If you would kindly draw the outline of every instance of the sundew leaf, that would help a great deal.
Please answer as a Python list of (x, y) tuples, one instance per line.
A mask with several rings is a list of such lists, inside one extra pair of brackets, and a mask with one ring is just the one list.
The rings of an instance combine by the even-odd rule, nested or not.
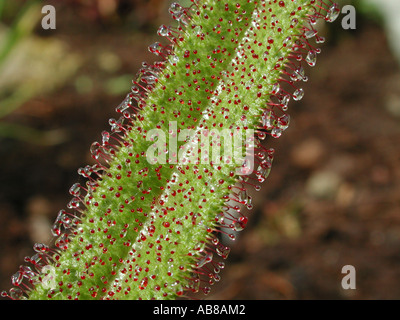
[(270, 173), (275, 151), (261, 143), (268, 136), (278, 139), (290, 124), (289, 105), (292, 100), (299, 101), (303, 96), (302, 83), (308, 80), (305, 71), (307, 66), (314, 66), (320, 51), (312, 42), (322, 43), (324, 39), (318, 35), (315, 25), (319, 18), (333, 23), (340, 9), (329, 0), (240, 0), (232, 1), (214, 0), (194, 1), (188, 8), (174, 2), (168, 10), (178, 25), (160, 27), (157, 33), (167, 39), (166, 44), (159, 42), (149, 45), (149, 50), (161, 58), (153, 64), (143, 63), (129, 93), (116, 110), (120, 117), (109, 121), (111, 131), (103, 131), (100, 141), (92, 143), (90, 151), (96, 163), (79, 169), (78, 173), (87, 179), (86, 185), (74, 184), (69, 191), (72, 197), (65, 210), (60, 211), (52, 228), (56, 240), (54, 249), (42, 244), (35, 244), (36, 254), (26, 259), (32, 266), (22, 267), (12, 278), (14, 288), (2, 295), (16, 299), (174, 299), (191, 295), (198, 292), (209, 293), (212, 284), (220, 280), (220, 274), (230, 250), (221, 235), (234, 240), (235, 234), (245, 228), (248, 220), (245, 211), (252, 208), (252, 200), (248, 193), (249, 188), (259, 189)]

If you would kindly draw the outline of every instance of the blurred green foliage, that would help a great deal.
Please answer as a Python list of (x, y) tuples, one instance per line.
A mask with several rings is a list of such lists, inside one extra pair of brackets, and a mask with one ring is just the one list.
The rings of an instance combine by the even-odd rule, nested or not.
[(59, 40), (52, 38), (43, 39), (34, 34), (34, 30), (40, 23), (42, 15), (41, 10), (42, 6), (41, 1), (36, 0), (22, 1), (5, 0), (0, 2), (0, 127), (0, 136), (11, 138), (20, 139), (34, 143), (46, 145), (63, 142), (64, 136), (51, 134), (53, 132), (41, 132), (33, 128), (25, 128), (22, 124), (12, 124), (5, 118), (19, 108), (25, 103), (36, 96), (50, 92), (61, 85), (76, 72), (80, 64), (78, 55), (69, 53), (65, 44)]

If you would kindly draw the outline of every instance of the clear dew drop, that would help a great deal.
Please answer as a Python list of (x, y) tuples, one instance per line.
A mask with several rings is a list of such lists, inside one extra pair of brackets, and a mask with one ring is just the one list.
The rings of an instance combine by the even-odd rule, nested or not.
[(265, 111), (262, 116), (262, 124), (265, 129), (270, 130), (274, 127), (275, 119), (276, 121), (274, 113), (270, 110), (271, 111)]
[(215, 266), (213, 270), (215, 274), (216, 274), (220, 273), (221, 269), (220, 270), (219, 266)]
[(183, 9), (181, 5), (175, 2), (171, 4), (169, 8), (169, 12), (174, 15), (180, 14), (181, 13)]
[(11, 278), (11, 282), (13, 286), (18, 286), (22, 283), (23, 277), (23, 273), (19, 271), (18, 271), (12, 275)]
[(158, 30), (158, 32), (157, 30), (158, 35), (163, 36), (169, 36), (170, 33), (168, 27), (164, 25), (161, 25)]
[(173, 18), (174, 19), (186, 25), (188, 23), (187, 18), (187, 10), (177, 3), (172, 3), (169, 9), (169, 11)]
[(207, 287), (209, 286), (202, 288), (203, 293), (206, 295), (208, 295), (210, 293), (211, 289), (211, 287)]
[(85, 168), (82, 167), (77, 170), (78, 174), (86, 178), (87, 178), (89, 177), (85, 169)]
[(241, 231), (245, 228), (248, 221), (248, 218), (243, 216), (238, 219), (238, 220), (234, 222), (233, 226), (235, 231)]
[(79, 208), (80, 204), (80, 199), (75, 197), (70, 200), (70, 201), (67, 205), (68, 208), (71, 209), (75, 209)]
[(43, 254), (41, 253), (37, 253), (31, 257), (30, 260), (35, 266), (43, 267), (42, 266), (44, 265), (42, 259), (43, 261)]
[(293, 37), (289, 36), (283, 41), (283, 44), (285, 47), (291, 42), (292, 38)]
[(315, 25), (317, 24), (317, 18), (312, 16), (310, 17), (309, 18), (309, 23), (314, 26)]
[(260, 132), (257, 132), (257, 138), (260, 140), (264, 140), (267, 136), (266, 132), (262, 131), (258, 131)]
[(304, 96), (304, 90), (302, 88), (298, 88), (293, 94), (293, 99), (297, 101), (301, 100)]
[(206, 264), (212, 261), (213, 257), (213, 256), (212, 252), (207, 252), (207, 254), (199, 260), (196, 263), (196, 267), (199, 268), (203, 267)]
[(278, 127), (283, 130), (286, 130), (288, 128), (290, 121), (290, 115), (286, 114), (284, 114), (284, 115), (278, 118), (277, 123)]
[(81, 192), (81, 185), (78, 183), (74, 183), (76, 184), (73, 184), (69, 190), (70, 195), (77, 196), (79, 196)]
[(328, 10), (325, 19), (328, 22), (334, 22), (338, 17), (340, 13), (339, 7), (337, 3), (334, 3)]
[(23, 291), (19, 288), (12, 288), (9, 290), (9, 294), (11, 298), (17, 300), (22, 298), (23, 296)]
[(280, 103), (282, 110), (286, 111), (288, 107), (288, 105), (290, 101), (290, 95), (288, 94), (286, 95), (285, 95), (280, 99)]
[(93, 142), (90, 148), (90, 151), (92, 155), (95, 159), (98, 159), (101, 153), (101, 146), (99, 142), (95, 141), (96, 142)]
[(303, 58), (302, 54), (296, 54), (295, 57), (296, 60), (300, 62), (304, 59)]
[(135, 84), (131, 86), (131, 92), (136, 95), (140, 93), (140, 89), (138, 85)]
[(110, 138), (110, 133), (107, 131), (102, 131), (102, 144), (104, 145), (108, 143)]
[[(65, 210), (60, 210), (54, 223), (52, 226), (51, 231), (54, 237), (55, 236), (60, 236), (61, 234), (61, 227), (64, 223), (66, 215), (67, 217)], [(41, 252), (43, 251), (39, 251), (35, 250), (37, 252)]]
[(46, 245), (42, 243), (35, 243), (33, 247), (34, 251), (40, 253), (44, 253), (49, 251), (49, 247)]
[(218, 237), (213, 237), (215, 238), (211, 238), (213, 239), (211, 240), (213, 244), (214, 245), (218, 245), (219, 244), (219, 240)]
[(248, 198), (248, 201), (246, 205), (247, 209), (249, 210), (253, 209), (252, 198), (250, 195)]
[(170, 55), (169, 58), (170, 63), (174, 65), (178, 63), (179, 61), (179, 57), (176, 55)]
[(217, 254), (224, 259), (226, 259), (227, 258), (229, 254), (231, 249), (229, 248), (231, 247), (223, 246), (217, 246), (216, 249)]
[(275, 138), (279, 138), (282, 134), (282, 129), (278, 128), (277, 129), (276, 127), (272, 129), (271, 132), (271, 136)]
[(20, 266), (20, 270), (23, 274), (26, 279), (31, 280), (35, 275), (35, 274), (30, 267), (22, 265)]
[(163, 49), (162, 45), (158, 42), (156, 42), (154, 43), (149, 46), (148, 45), (148, 50), (152, 53), (156, 55), (160, 55), (163, 50)]
[(241, 203), (246, 204), (248, 200), (248, 196), (247, 191), (248, 190), (244, 189), (239, 192), (238, 198)]
[(152, 74), (149, 74), (142, 76), (141, 80), (146, 84), (152, 84), (157, 83), (155, 82), (159, 79), (154, 75)]
[(63, 226), (65, 229), (69, 229), (73, 227), (75, 220), (71, 219), (72, 218), (66, 215), (64, 217), (63, 215), (62, 222)]
[(111, 127), (111, 132), (115, 133), (117, 132), (121, 132), (121, 128), (123, 124), (124, 118), (125, 117), (122, 117), (117, 120), (113, 119), (115, 118), (110, 118), (109, 120), (109, 124)]
[(307, 55), (305, 59), (305, 60), (309, 66), (314, 67), (316, 64), (317, 59), (317, 55), (315, 51), (311, 50), (310, 50)]
[(280, 85), (279, 83), (275, 83), (272, 88), (271, 93), (271, 94), (275, 95), (276, 94), (280, 91)]
[(250, 174), (251, 174), (252, 170), (252, 161), (246, 157), (243, 162), (243, 163), (239, 169), (240, 174), (246, 176)]
[(131, 101), (131, 94), (127, 94), (127, 95), (123, 101), (117, 106), (115, 110), (119, 113), (123, 113), (125, 111), (130, 107)]
[(268, 158), (271, 162), (273, 160), (275, 152), (275, 149), (273, 148), (269, 148), (267, 152), (268, 152)]
[(309, 29), (304, 32), (304, 36), (306, 39), (310, 39), (317, 35), (317, 30), (311, 29)]
[[(264, 182), (268, 177), (271, 171), (272, 165), (272, 163), (267, 160), (264, 160), (259, 166), (257, 170), (257, 177), (259, 182)], [(281, 133), (283, 131), (280, 131), (280, 135)]]
[(321, 44), (325, 43), (326, 40), (325, 37), (321, 36), (316, 36), (316, 39), (315, 40), (317, 44)]
[(224, 221), (225, 217), (223, 213), (221, 212), (222, 213), (218, 213), (215, 218), (215, 219), (218, 223), (222, 225), (223, 223), (224, 225)]
[(202, 242), (198, 242), (194, 247), (194, 250), (198, 251), (200, 253), (204, 251), (205, 249), (206, 243), (204, 241), (200, 241)]
[(67, 234), (64, 233), (60, 235), (55, 242), (55, 244), (58, 248), (66, 250), (68, 248), (69, 238), (68, 234)]
[(301, 66), (295, 70), (291, 76), (291, 80), (294, 81), (304, 81), (304, 82), (308, 81), (308, 77), (305, 74), (304, 68)]
[(61, 229), (59, 224), (58, 223), (54, 223), (51, 228), (51, 232), (53, 236), (59, 236), (61, 233)]

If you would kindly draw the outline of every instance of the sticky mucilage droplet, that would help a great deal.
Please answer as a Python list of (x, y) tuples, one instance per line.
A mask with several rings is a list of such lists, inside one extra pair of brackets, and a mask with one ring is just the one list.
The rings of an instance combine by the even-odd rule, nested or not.
[(328, 10), (325, 19), (328, 22), (334, 22), (338, 17), (340, 13), (339, 7), (337, 3), (334, 3)]

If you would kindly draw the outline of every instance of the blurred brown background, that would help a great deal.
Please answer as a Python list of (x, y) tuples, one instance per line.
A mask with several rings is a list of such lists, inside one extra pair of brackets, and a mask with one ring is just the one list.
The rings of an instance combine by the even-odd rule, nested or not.
[[(327, 38), (315, 68), (306, 70), (310, 80), (304, 86), (306, 94), (302, 101), (290, 104), (291, 126), (279, 140), (266, 140), (266, 145), (276, 147), (273, 171), (260, 192), (253, 192), (255, 207), (249, 215), (249, 225), (231, 245), (232, 251), (221, 279), (207, 298), (228, 299), (400, 299), (400, 72), (398, 63), (389, 47), (381, 16), (360, 7), (357, 12), (357, 30), (342, 30), (340, 20), (320, 30)], [(10, 288), (10, 277), (23, 262), (24, 256), (31, 255), (33, 242), (46, 242), (49, 238), (49, 229), (59, 209), (64, 208), (69, 199), (68, 188), (79, 179), (76, 169), (91, 162), (89, 147), (92, 142), (99, 139), (101, 131), (108, 129), (107, 119), (116, 116), (114, 109), (124, 98), (142, 61), (150, 61), (156, 59), (147, 50), (148, 45), (159, 39), (156, 32), (159, 25), (172, 23), (166, 9), (172, 1), (156, 0), (89, 0), (39, 1), (5, 0), (0, 9), (0, 290)], [(57, 30), (43, 30), (40, 26), (41, 6), (52, 3), (57, 9)], [(343, 265), (353, 265), (357, 272), (357, 290), (342, 290), (341, 285)]]

